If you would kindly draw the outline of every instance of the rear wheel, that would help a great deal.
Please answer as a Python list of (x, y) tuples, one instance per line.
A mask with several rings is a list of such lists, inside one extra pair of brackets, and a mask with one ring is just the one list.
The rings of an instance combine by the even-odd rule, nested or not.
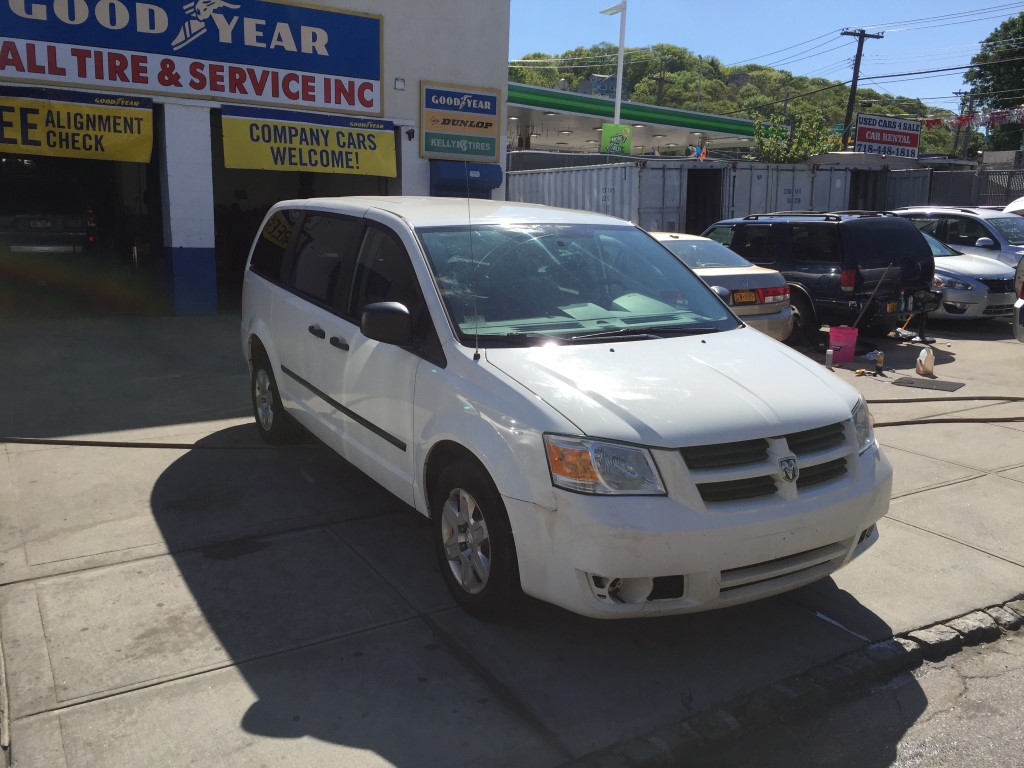
[(298, 425), (290, 415), (283, 408), (273, 371), (266, 353), (260, 348), (253, 356), (250, 393), (251, 392), (253, 411), (257, 429), (262, 439), (269, 444), (276, 445), (293, 441), (298, 434)]
[(491, 479), (477, 463), (468, 459), (461, 459), (446, 467), (441, 473), (432, 495), (431, 512), (435, 545), (440, 568), (447, 587), (456, 601), (465, 609), (476, 614), (492, 615), (503, 612), (512, 606), (521, 592), (513, 538), (505, 507)]
[(820, 322), (818, 321), (811, 302), (802, 294), (793, 292), (791, 298), (791, 306), (793, 314), (793, 328), (789, 339), (791, 343), (803, 345), (815, 350), (820, 340)]

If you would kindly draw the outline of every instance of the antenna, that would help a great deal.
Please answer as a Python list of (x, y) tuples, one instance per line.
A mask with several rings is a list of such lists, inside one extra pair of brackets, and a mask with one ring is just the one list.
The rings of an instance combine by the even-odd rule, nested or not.
[(464, 173), (467, 210), (467, 220), (469, 227), (469, 253), (474, 265), (471, 275), (470, 291), (472, 291), (473, 303), (474, 331), (474, 349), (473, 360), (478, 362), (481, 358), (479, 344), (479, 314), (477, 302), (477, 289), (476, 285), (477, 273), (477, 267), (475, 257), (473, 253), (473, 241), (472, 220), (468, 161), (464, 159)]

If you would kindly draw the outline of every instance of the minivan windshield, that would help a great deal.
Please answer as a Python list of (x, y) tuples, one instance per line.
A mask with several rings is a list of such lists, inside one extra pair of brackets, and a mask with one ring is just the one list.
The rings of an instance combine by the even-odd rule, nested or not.
[(644, 232), (631, 226), (548, 223), (532, 223), (421, 228), (417, 230), (436, 284), (460, 341), (467, 344), (521, 346), (554, 342), (571, 343), (630, 340), (731, 330), (740, 324), (708, 287), (674, 256)]

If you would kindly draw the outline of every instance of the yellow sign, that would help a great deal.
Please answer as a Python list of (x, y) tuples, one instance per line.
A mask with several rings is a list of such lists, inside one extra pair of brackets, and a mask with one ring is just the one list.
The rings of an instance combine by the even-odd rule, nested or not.
[(234, 168), (352, 174), (391, 177), (398, 176), (393, 122), (371, 118), (351, 118), (335, 116), (300, 114), (278, 110), (223, 106), (221, 111), (225, 167)]
[(0, 87), (0, 152), (21, 154), (136, 162), (150, 162), (153, 142), (152, 100), (142, 98), (7, 87)]

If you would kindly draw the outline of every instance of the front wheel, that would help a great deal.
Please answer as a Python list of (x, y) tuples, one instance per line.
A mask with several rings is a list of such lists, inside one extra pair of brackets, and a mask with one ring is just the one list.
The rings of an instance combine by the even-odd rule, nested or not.
[(487, 473), (474, 461), (462, 459), (446, 467), (441, 473), (432, 495), (431, 508), (433, 535), (440, 568), (447, 587), (456, 601), (470, 613), (492, 615), (503, 612), (513, 604), (521, 593), (514, 543), (506, 509), (496, 488)]

